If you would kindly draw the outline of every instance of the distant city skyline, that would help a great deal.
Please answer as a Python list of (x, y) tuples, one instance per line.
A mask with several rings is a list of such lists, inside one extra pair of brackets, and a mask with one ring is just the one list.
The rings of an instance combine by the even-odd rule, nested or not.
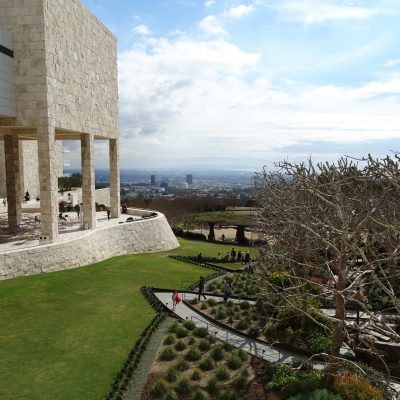
[[(89, 9), (101, 19), (118, 38), (119, 60), (121, 168), (202, 168), (258, 170), (284, 158), (302, 160), (310, 155), (318, 160), (335, 159), (342, 155), (358, 156), (372, 153), (377, 156), (400, 150), (400, 51), (397, 44), (400, 34), (398, 1), (392, 0), (378, 0), (373, 2), (365, 0), (254, 0), (250, 1), (222, 0), (162, 0), (158, 1), (84, 0)], [(103, 166), (108, 155), (107, 147), (101, 144), (96, 147), (96, 163)], [(78, 165), (80, 153), (76, 151), (69, 154), (73, 166)]]

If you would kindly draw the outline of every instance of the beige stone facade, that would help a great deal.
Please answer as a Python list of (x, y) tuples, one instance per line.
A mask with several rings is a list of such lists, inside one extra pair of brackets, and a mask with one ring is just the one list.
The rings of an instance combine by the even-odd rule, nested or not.
[[(0, 167), (4, 166), (5, 174), (0, 172), (0, 196), (6, 194), (11, 201), (20, 202), (22, 193), (29, 189), (32, 197), (39, 196), (41, 201), (41, 228), (44, 242), (57, 240), (58, 234), (58, 223), (57, 178), (62, 167), (61, 140), (80, 140), (82, 149), (83, 201), (86, 228), (94, 228), (96, 224), (94, 203), (93, 140), (107, 140), (110, 144), (110, 185), (116, 193), (111, 194), (111, 208), (113, 217), (119, 216), (119, 175), (116, 169), (118, 162), (117, 55), (115, 37), (77, 0), (0, 0), (0, 24), (8, 42), (1, 47), (8, 64), (12, 63), (14, 74), (6, 74), (7, 88), (14, 88), (15, 98), (14, 112), (11, 108), (0, 108)], [(18, 226), (21, 207), (9, 204), (9, 215), (10, 227)], [(16, 176), (12, 172), (18, 164), (20, 173)]]
[[(108, 228), (89, 231), (84, 235), (69, 241), (41, 246), (36, 248), (12, 251), (5, 254), (0, 254), (0, 280), (68, 269), (82, 266), (120, 255), (171, 250), (180, 246), (163, 214), (159, 213), (156, 217), (118, 225)], [(144, 215), (151, 213), (146, 211)], [(134, 211), (132, 214), (137, 215)]]

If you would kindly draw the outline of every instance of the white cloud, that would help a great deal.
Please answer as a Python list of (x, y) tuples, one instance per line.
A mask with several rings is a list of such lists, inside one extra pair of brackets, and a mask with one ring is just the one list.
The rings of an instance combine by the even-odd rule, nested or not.
[(224, 36), (228, 34), (227, 33), (223, 28), (220, 22), (216, 16), (214, 15), (209, 15), (201, 20), (198, 26), (199, 29), (208, 35)]
[(145, 36), (149, 35), (151, 32), (149, 28), (146, 25), (142, 24), (140, 25), (138, 25), (133, 28), (132, 27), (132, 32)]
[(282, 0), (278, 2), (269, 4), (269, 7), (281, 13), (286, 18), (293, 21), (302, 22), (307, 25), (311, 24), (338, 21), (344, 21), (365, 20), (380, 14), (385, 14), (392, 13), (392, 10), (382, 7), (370, 7), (353, 5), (353, 2), (341, 5), (329, 0), (305, 0), (301, 1), (287, 0)]
[(276, 88), (262, 73), (255, 79), (249, 80), (248, 72), (258, 71), (261, 55), (247, 52), (224, 39), (196, 40), (182, 36), (174, 39), (149, 39), (140, 47), (121, 53), (119, 58), (121, 154), (122, 164), (127, 166), (133, 158), (138, 165), (176, 165), (201, 163), (211, 159), (222, 164), (227, 157), (233, 160), (249, 159), (259, 164), (265, 162), (266, 157), (284, 157), (286, 147), (316, 142), (329, 143), (328, 148), (345, 143), (362, 143), (369, 140), (400, 138), (400, 75), (389, 75), (380, 81), (373, 81), (357, 87), (326, 85), (301, 85), (291, 80)]
[(385, 62), (384, 67), (393, 67), (400, 64), (400, 60), (398, 59), (393, 59), (389, 60), (386, 64)]
[(239, 18), (250, 15), (254, 10), (256, 8), (252, 5), (243, 5), (243, 4), (236, 7), (231, 8), (225, 12), (226, 16), (233, 18)]
[(207, 7), (208, 8), (215, 4), (215, 0), (206, 0), (204, 4), (206, 8)]

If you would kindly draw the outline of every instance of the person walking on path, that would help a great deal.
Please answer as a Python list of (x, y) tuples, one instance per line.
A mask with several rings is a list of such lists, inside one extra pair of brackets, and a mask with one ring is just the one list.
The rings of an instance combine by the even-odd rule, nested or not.
[(77, 217), (79, 220), (80, 214), (81, 209), (79, 204), (76, 204), (74, 208), (77, 214)]
[(235, 261), (236, 256), (236, 252), (234, 248), (232, 248), (231, 253), (231, 260)]
[(178, 290), (174, 290), (173, 295), (172, 293), (172, 298), (173, 306), (172, 310), (175, 311), (176, 309), (177, 303), (178, 305), (181, 301), (182, 300), (181, 297), (177, 291)]
[(107, 213), (107, 217), (109, 221), (111, 218), (111, 211), (110, 207), (107, 207), (106, 211)]
[(206, 296), (204, 294), (204, 289), (205, 281), (203, 277), (201, 276), (198, 282), (198, 298), (199, 302), (201, 299), (201, 295), (206, 301)]
[(226, 278), (224, 285), (224, 302), (228, 302), (226, 301), (230, 298), (231, 294), (232, 291), (230, 282)]

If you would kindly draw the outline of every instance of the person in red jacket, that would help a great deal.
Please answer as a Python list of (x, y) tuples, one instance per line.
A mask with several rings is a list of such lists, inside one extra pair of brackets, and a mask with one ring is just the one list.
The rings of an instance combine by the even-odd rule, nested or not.
[(182, 299), (181, 298), (181, 297), (177, 291), (178, 290), (174, 290), (173, 294), (172, 295), (173, 306), (172, 310), (175, 311), (176, 307), (176, 305), (180, 303)]

